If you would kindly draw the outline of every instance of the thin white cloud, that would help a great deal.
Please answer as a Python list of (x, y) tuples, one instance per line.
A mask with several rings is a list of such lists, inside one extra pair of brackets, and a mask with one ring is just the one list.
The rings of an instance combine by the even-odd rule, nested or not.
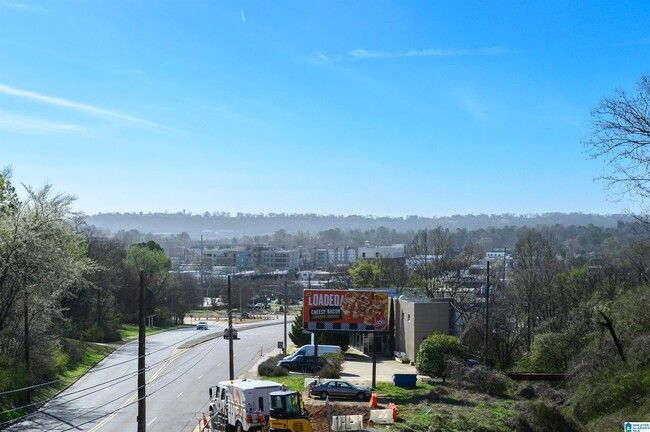
[(36, 13), (42, 13), (47, 11), (40, 7), (35, 6), (27, 3), (11, 1), (0, 1), (0, 7), (15, 9), (27, 12)]
[(12, 113), (0, 111), (0, 130), (28, 134), (45, 134), (49, 135), (56, 134), (76, 134), (86, 132), (86, 128), (80, 125), (53, 122), (31, 117), (16, 115)]
[(341, 58), (337, 58), (329, 56), (321, 52), (315, 52), (311, 54), (305, 59), (307, 63), (317, 64), (337, 62), (337, 61), (341, 61)]
[(623, 45), (650, 45), (650, 38), (645, 38), (641, 39), (632, 41), (627, 41), (622, 44)]
[(347, 53), (350, 58), (357, 59), (381, 59), (390, 58), (413, 57), (444, 57), (467, 56), (478, 56), (501, 55), (510, 54), (514, 51), (498, 47), (487, 47), (476, 50), (464, 49), (423, 49), (421, 50), (411, 49), (407, 51), (398, 52), (376, 51), (361, 49), (352, 50)]
[(63, 107), (103, 117), (146, 126), (158, 128), (169, 129), (162, 125), (135, 117), (122, 114), (90, 105), (76, 102), (61, 98), (49, 96), (26, 90), (19, 89), (6, 85), (0, 84), (0, 93), (4, 94), (37, 101), (51, 105)]
[(410, 57), (447, 57), (470, 56), (491, 56), (512, 54), (517, 51), (510, 50), (500, 47), (487, 47), (475, 50), (467, 49), (410, 49), (406, 51), (393, 52), (361, 49), (355, 49), (347, 52), (345, 56), (331, 56), (321, 52), (314, 52), (305, 60), (309, 63), (318, 64), (344, 61), (370, 59), (386, 59)]

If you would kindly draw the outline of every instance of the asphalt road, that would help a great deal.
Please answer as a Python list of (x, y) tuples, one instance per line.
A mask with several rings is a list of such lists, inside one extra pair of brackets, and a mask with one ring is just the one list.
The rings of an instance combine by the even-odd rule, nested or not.
[[(208, 387), (229, 378), (228, 351), (228, 340), (218, 337), (196, 345), (192, 344), (224, 330), (225, 324), (212, 324), (207, 332), (193, 329), (177, 330), (150, 336), (146, 340), (147, 390), (147, 431), (191, 431), (201, 418), (201, 412), (208, 412)], [(137, 340), (119, 348), (71, 386), (37, 411), (7, 429), (11, 431), (77, 431), (125, 432), (137, 430)], [(239, 339), (234, 341), (235, 377), (243, 376), (265, 354), (277, 347), (277, 341), (283, 340), (283, 321), (277, 321), (277, 325), (273, 325), (247, 329), (240, 327)]]

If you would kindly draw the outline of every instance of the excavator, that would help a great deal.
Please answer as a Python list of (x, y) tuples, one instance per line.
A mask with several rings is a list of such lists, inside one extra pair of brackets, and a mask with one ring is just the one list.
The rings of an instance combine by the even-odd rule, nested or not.
[(313, 432), (312, 426), (302, 400), (300, 392), (296, 391), (275, 391), (270, 393), (270, 417), (269, 422), (270, 432)]

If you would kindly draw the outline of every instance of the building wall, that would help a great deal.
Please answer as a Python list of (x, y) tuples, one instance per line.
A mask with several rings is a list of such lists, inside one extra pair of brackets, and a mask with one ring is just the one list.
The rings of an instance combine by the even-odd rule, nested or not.
[(400, 258), (405, 256), (404, 245), (393, 245), (391, 246), (382, 246), (376, 247), (372, 246), (360, 247), (358, 250), (358, 258), (373, 259), (380, 255), (383, 258)]
[(422, 341), (436, 331), (446, 334), (454, 334), (454, 322), (453, 309), (451, 305), (452, 299), (436, 299), (425, 301), (414, 301), (406, 299), (393, 299), (394, 303), (395, 349), (401, 352), (406, 352), (411, 360), (414, 361)]

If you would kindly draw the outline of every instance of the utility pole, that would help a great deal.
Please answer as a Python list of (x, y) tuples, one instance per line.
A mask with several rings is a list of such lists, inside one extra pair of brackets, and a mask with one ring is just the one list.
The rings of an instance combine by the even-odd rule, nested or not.
[(208, 318), (208, 316), (207, 306), (205, 303), (208, 296), (208, 291), (206, 286), (205, 288), (204, 277), (204, 273), (203, 250), (203, 237), (201, 234), (200, 241), (200, 281), (201, 287), (206, 289), (206, 294), (203, 303), (206, 315), (206, 322)]
[(507, 249), (508, 248), (504, 247), (503, 267), (503, 285), (501, 286), (505, 286), (506, 274), (506, 264), (507, 266), (506, 259)]
[(228, 336), (229, 344), (229, 378), (231, 381), (234, 380), (234, 362), (233, 347), (232, 324), (232, 313), (231, 290), (231, 275), (228, 275), (228, 285), (227, 289), (228, 303), (228, 326), (229, 338)]
[(284, 336), (283, 353), (286, 357), (287, 351), (287, 308), (288, 304), (287, 297), (287, 282), (285, 279), (284, 284)]
[(145, 290), (144, 271), (140, 269), (139, 276), (139, 326), (138, 349), (138, 414), (137, 418), (138, 428), (138, 432), (146, 432), (146, 392), (145, 369)]
[(487, 265), (487, 277), (486, 286), (485, 309), (485, 328), (484, 351), (484, 364), (487, 368), (488, 364), (488, 360), (489, 338), (489, 304), (490, 282), (490, 263), (488, 260)]

